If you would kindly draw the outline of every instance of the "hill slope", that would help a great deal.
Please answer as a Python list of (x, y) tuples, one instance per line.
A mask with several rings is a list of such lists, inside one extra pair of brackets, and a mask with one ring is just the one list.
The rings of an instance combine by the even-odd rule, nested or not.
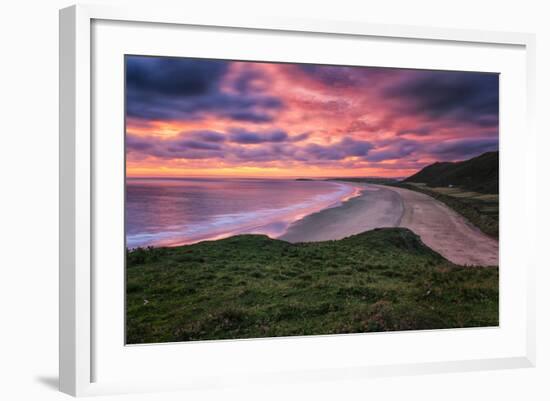
[(498, 194), (498, 180), (499, 152), (488, 152), (466, 161), (456, 162), (437, 162), (424, 168), (417, 173), (405, 179), (404, 182), (413, 182), (424, 183), (431, 187), (442, 187), (451, 185), (477, 192), (493, 194)]
[(489, 326), (498, 325), (498, 269), (490, 267), (469, 268), (455, 266), (423, 244), (416, 234), (404, 228), (387, 228), (367, 232), (336, 241), (294, 244), (258, 235), (241, 235), (225, 239), (172, 248), (153, 248), (132, 250), (127, 252), (127, 343), (141, 343), (347, 333), (377, 331)]

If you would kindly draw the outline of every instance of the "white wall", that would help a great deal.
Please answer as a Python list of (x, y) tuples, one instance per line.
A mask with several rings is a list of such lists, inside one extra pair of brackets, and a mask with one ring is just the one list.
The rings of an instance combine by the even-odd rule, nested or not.
[[(0, 265), (2, 274), (0, 280), (0, 397), (9, 400), (45, 400), (66, 398), (55, 390), (57, 375), (57, 189), (58, 128), (57, 91), (58, 79), (57, 10), (72, 3), (59, 0), (11, 1), (2, 3), (0, 79), (1, 113), (0, 138)], [(154, 5), (178, 4), (192, 12), (197, 7), (221, 13), (237, 10), (244, 13), (254, 8), (265, 14), (337, 19), (359, 19), (371, 22), (533, 32), (538, 35), (537, 87), (539, 146), (539, 173), (546, 177), (550, 172), (545, 151), (549, 144), (547, 115), (549, 106), (550, 30), (544, 1), (505, 2), (494, 0), (431, 1), (427, 0), (347, 1), (296, 0), (250, 1), (170, 1), (154, 0)], [(550, 353), (547, 340), (550, 336), (549, 314), (545, 312), (550, 300), (546, 288), (550, 277), (547, 261), (538, 271), (538, 367), (534, 369), (365, 380), (361, 383), (336, 382), (281, 388), (254, 388), (226, 391), (222, 396), (227, 399), (333, 399), (400, 398), (428, 400), (434, 399), (461, 400), (468, 399), (535, 400), (549, 399)], [(549, 224), (548, 211), (541, 214), (539, 246), (541, 258), (549, 235), (543, 228)], [(133, 396), (125, 397), (134, 400), (181, 399), (183, 394), (170, 394)], [(188, 399), (220, 399), (222, 394), (213, 392), (204, 394), (192, 394)], [(548, 190), (541, 187), (539, 206), (548, 201)], [(96, 3), (126, 4), (138, 2), (113, 0)]]

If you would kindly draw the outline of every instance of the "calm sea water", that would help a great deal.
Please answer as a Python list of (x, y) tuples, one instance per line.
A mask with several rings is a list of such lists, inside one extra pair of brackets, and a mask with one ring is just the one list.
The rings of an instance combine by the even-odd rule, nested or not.
[(360, 193), (360, 188), (352, 184), (338, 182), (246, 179), (138, 179), (128, 178), (126, 186), (126, 239), (128, 248), (151, 246), (166, 246), (187, 244), (212, 239), (217, 239), (237, 234), (252, 233), (265, 234), (275, 238), (285, 233), (291, 223), (307, 215), (329, 207), (337, 206), (342, 202)]

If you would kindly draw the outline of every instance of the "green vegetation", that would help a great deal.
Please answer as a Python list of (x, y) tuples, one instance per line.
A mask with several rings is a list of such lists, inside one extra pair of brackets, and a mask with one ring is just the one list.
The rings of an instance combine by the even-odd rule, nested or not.
[(499, 152), (488, 152), (474, 158), (460, 162), (438, 162), (430, 165), (424, 168), (417, 173), (405, 179), (405, 182), (425, 183), (428, 187), (443, 187), (454, 186), (480, 193), (493, 194), (498, 194), (499, 166)]
[(440, 201), (460, 214), (487, 235), (498, 238), (499, 234), (499, 198), (498, 194), (487, 194), (475, 192), (457, 187), (436, 187), (432, 188), (423, 183), (404, 182), (392, 185), (424, 193)]
[(456, 267), (423, 244), (417, 235), (407, 229), (389, 228), (370, 231), (338, 241), (293, 244), (259, 235), (241, 235), (225, 239), (172, 248), (150, 248), (127, 251), (127, 343), (137, 343), (307, 335), (403, 330), (490, 326), (498, 325), (498, 267)]

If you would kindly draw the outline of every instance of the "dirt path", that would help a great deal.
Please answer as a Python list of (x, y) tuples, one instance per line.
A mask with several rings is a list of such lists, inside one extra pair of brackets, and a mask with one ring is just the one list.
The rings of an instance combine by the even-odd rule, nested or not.
[(427, 195), (406, 189), (377, 185), (372, 185), (377, 187), (386, 189), (398, 193), (401, 197), (403, 204), (403, 214), (397, 226), (409, 228), (421, 237), (424, 243), (454, 263), (461, 265), (499, 265), (499, 255), (498, 240), (487, 236), (456, 212), (452, 210), (442, 203)]

